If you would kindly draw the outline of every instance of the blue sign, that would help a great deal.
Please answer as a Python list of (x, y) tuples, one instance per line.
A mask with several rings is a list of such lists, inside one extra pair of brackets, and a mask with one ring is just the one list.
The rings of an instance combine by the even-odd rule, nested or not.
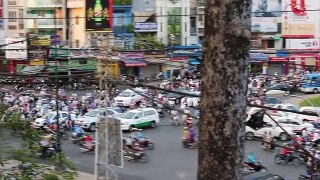
[(51, 35), (50, 38), (51, 43), (49, 44), (54, 45), (59, 45), (61, 41), (61, 39), (60, 35)]
[(134, 24), (134, 32), (157, 32), (157, 23), (155, 22), (138, 22)]
[(269, 59), (269, 55), (264, 53), (250, 53), (250, 61), (268, 61)]
[(289, 53), (288, 50), (277, 50), (276, 54), (278, 58), (279, 57), (289, 57)]

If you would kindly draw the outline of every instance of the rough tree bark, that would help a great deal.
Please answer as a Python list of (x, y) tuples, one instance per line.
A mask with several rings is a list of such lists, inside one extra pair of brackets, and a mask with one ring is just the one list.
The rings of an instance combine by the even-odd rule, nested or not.
[(198, 180), (237, 180), (242, 178), (240, 168), (241, 164), (244, 159), (244, 127), (243, 122), (246, 117), (246, 102), (247, 80), (248, 79), (247, 68), (249, 60), (251, 17), (250, 19), (251, 4), (251, 0), (207, 0), (207, 6), (205, 18), (205, 33), (204, 56), (202, 71), (201, 115), (199, 131), (199, 140), (200, 142), (198, 164)]

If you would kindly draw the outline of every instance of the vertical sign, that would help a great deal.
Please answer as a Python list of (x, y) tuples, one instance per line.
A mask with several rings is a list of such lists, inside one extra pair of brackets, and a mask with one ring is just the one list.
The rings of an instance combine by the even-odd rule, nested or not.
[(113, 0), (86, 0), (86, 29), (87, 31), (104, 32), (111, 31), (112, 24), (113, 12), (112, 6), (113, 4)]
[(4, 18), (3, 13), (4, 15), (3, 11), (3, 7), (4, 5), (3, 4), (3, 0), (0, 0), (0, 29), (4, 29), (4, 23), (3, 16)]

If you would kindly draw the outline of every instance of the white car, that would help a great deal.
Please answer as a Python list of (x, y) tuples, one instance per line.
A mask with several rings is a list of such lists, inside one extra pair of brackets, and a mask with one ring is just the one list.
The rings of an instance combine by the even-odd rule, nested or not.
[[(43, 117), (35, 119), (34, 124), (37, 128), (43, 127), (46, 121), (47, 121), (47, 119), (50, 124), (56, 122), (56, 117), (57, 113), (54, 111), (46, 113)], [(66, 122), (67, 119), (68, 121), (69, 113), (64, 111), (60, 111), (59, 114), (59, 123), (63, 123)], [(76, 115), (75, 114), (71, 114), (71, 119), (74, 120), (76, 119)]]
[[(284, 103), (282, 104), (277, 104), (272, 108), (282, 109), (294, 111), (299, 112), (300, 110), (298, 109), (300, 108), (292, 104), (288, 103)], [(299, 114), (289, 112), (277, 111), (272, 111), (278, 113), (282, 112), (280, 113), (285, 114), (287, 114), (285, 115), (289, 118), (295, 118), (293, 119), (299, 118)]]
[(137, 108), (139, 109), (134, 109), (124, 113), (122, 115), (114, 117), (117, 118), (115, 119), (121, 120), (121, 128), (126, 131), (131, 129), (134, 128), (141, 128), (150, 127), (154, 128), (160, 121), (159, 115), (156, 109), (152, 108)]
[(100, 116), (103, 116), (108, 115), (109, 118), (111, 118), (121, 114), (122, 112), (123, 111), (119, 108), (108, 108), (106, 109), (94, 109), (90, 111), (84, 115), (80, 117), (75, 120), (75, 124), (83, 128), (84, 129), (92, 131), (95, 131), (96, 126), (96, 122), (98, 121)]
[(293, 129), (294, 133), (301, 134), (303, 130), (307, 129), (310, 133), (311, 132), (314, 130), (314, 126), (312, 124), (308, 123), (302, 123), (298, 120), (285, 118), (277, 118), (276, 121), (283, 127), (291, 127)]
[[(271, 138), (278, 138), (283, 141), (287, 141), (289, 138), (289, 137), (280, 127), (275, 125), (267, 124), (266, 126), (258, 129), (254, 129), (248, 126), (245, 126), (245, 131), (246, 139), (249, 140), (253, 140), (255, 136), (261, 138), (264, 134), (266, 132), (271, 132)], [(294, 133), (293, 128), (287, 127), (283, 127), (290, 135), (294, 135)]]
[[(200, 101), (200, 97), (187, 97), (187, 106), (190, 107), (196, 107), (198, 106)], [(194, 92), (190, 92), (188, 93), (194, 94), (200, 96), (200, 93), (202, 92), (196, 91)]]
[[(141, 101), (143, 97), (135, 92), (129, 89), (122, 91), (118, 96), (114, 98), (116, 106), (129, 106), (134, 102), (139, 102)], [(146, 92), (145, 90), (136, 88), (135, 90), (140, 92), (142, 93)]]
[(300, 112), (306, 112), (311, 114), (309, 115), (307, 115), (299, 114), (301, 120), (302, 118), (302, 121), (317, 122), (319, 119), (318, 115), (320, 111), (320, 108), (316, 107), (309, 106), (305, 106), (300, 108)]
[[(253, 140), (255, 136), (256, 137), (261, 137), (266, 133), (271, 133), (271, 138), (279, 138), (284, 141), (289, 139), (289, 136), (294, 135), (293, 128), (291, 127), (283, 127), (289, 134), (289, 135), (287, 134), (269, 118), (270, 119), (265, 119), (267, 116), (260, 110), (261, 111), (256, 111), (250, 115), (247, 119), (245, 123), (245, 135), (247, 140)], [(274, 123), (269, 123), (272, 122)]]

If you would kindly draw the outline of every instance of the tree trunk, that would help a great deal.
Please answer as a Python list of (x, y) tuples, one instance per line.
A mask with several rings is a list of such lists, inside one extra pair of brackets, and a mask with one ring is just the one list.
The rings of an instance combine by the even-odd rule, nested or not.
[(198, 164), (198, 180), (237, 180), (242, 178), (240, 167), (244, 160), (244, 127), (243, 123), (246, 117), (246, 102), (247, 82), (248, 76), (247, 71), (250, 46), (250, 35), (251, 21), (250, 17), (251, 7), (251, 0), (207, 0), (207, 6), (205, 20), (205, 33), (204, 58), (202, 72), (201, 115), (199, 131), (199, 143), (200, 141)]

